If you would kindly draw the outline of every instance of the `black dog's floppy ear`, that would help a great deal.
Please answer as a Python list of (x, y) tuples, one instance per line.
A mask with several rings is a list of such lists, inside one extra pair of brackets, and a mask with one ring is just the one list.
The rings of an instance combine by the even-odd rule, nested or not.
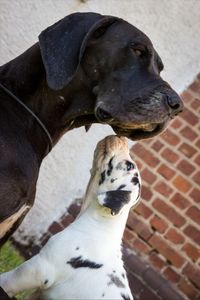
[(104, 28), (115, 21), (118, 18), (109, 16), (104, 16), (94, 13), (75, 13), (66, 17), (44, 30), (39, 36), (39, 43), (42, 57), (46, 72), (48, 86), (54, 90), (59, 90), (69, 83), (75, 74), (79, 65), (89, 38), (98, 28)]

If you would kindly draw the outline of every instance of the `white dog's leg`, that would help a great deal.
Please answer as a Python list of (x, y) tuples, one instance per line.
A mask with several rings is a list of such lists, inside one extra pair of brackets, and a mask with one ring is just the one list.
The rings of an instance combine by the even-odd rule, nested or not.
[(55, 270), (53, 266), (49, 262), (42, 258), (38, 254), (36, 256), (29, 260), (25, 262), (14, 270), (4, 273), (0, 275), (0, 286), (5, 290), (7, 294), (11, 297), (20, 292), (31, 289), (38, 288), (46, 288), (50, 286), (54, 282), (55, 274)]

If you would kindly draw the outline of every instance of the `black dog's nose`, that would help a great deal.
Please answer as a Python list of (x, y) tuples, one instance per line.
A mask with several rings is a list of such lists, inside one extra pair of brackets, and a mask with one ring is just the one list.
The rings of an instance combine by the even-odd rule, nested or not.
[(179, 96), (175, 94), (176, 95), (166, 95), (166, 100), (168, 105), (171, 109), (171, 112), (173, 116), (177, 115), (183, 111), (183, 103)]
[(97, 117), (99, 121), (104, 122), (110, 122), (114, 119), (113, 118), (110, 113), (106, 111), (106, 110), (99, 107), (96, 109), (96, 117)]

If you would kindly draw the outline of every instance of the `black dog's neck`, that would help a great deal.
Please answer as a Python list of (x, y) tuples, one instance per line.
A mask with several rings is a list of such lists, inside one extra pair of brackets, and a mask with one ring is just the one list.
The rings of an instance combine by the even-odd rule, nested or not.
[[(39, 44), (37, 43), (25, 52), (10, 62), (1, 67), (0, 70), (1, 83), (6, 87), (30, 108), (41, 120), (47, 128), (51, 135), (54, 146), (62, 135), (67, 131), (96, 121), (93, 114), (95, 97), (91, 93), (90, 83), (85, 80), (85, 75), (81, 68), (72, 82), (67, 87), (62, 90), (58, 91), (51, 90), (48, 86), (46, 80), (46, 75), (40, 52)], [(27, 126), (31, 125), (30, 131), (34, 130), (34, 136), (38, 136), (33, 142), (42, 157), (46, 153), (47, 141), (44, 142), (44, 132), (37, 126), (32, 127), (32, 122), (29, 120), (34, 118), (26, 113), (21, 107), (17, 106), (19, 115), (22, 117), (23, 122), (27, 122)], [(10, 101), (12, 107), (16, 106), (15, 102)], [(84, 85), (88, 83), (88, 88)]]

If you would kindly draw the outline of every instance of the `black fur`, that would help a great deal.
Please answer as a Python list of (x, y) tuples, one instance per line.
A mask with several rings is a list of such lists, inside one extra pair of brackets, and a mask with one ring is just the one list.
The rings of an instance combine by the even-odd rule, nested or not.
[[(130, 297), (121, 293), (122, 299), (125, 300), (130, 300)], [(146, 300), (147, 300), (147, 299), (146, 298)]]
[(139, 184), (140, 184), (139, 180), (137, 176), (134, 176), (131, 180), (131, 181), (134, 185)]
[(119, 288), (124, 288), (125, 286), (123, 282), (122, 282), (118, 276), (112, 274), (108, 274), (108, 276), (110, 279), (109, 283), (108, 281), (108, 286), (113, 284), (115, 285)]
[(14, 298), (10, 298), (2, 288), (0, 286), (0, 299), (3, 300), (17, 300), (17, 299), (13, 297)]
[(70, 261), (67, 261), (67, 264), (70, 264), (73, 268), (77, 269), (78, 268), (84, 268), (86, 267), (92, 269), (98, 269), (102, 267), (103, 265), (104, 264), (99, 264), (86, 259), (87, 260), (82, 259), (82, 256), (77, 256), (79, 257), (71, 258)]
[(106, 192), (105, 198), (104, 201), (104, 206), (110, 208), (112, 213), (114, 214), (118, 214), (122, 207), (130, 201), (130, 198), (131, 192), (129, 191), (115, 190), (117, 191), (112, 191)]
[(100, 180), (99, 181), (99, 185), (103, 184), (105, 180), (106, 176), (105, 177), (106, 171), (105, 170), (101, 173), (100, 177), (101, 176)]
[(112, 172), (113, 168), (112, 162), (114, 157), (114, 155), (110, 160), (108, 164), (108, 166), (107, 175), (110, 176)]
[(120, 185), (117, 189), (118, 190), (120, 190), (124, 188), (125, 187), (127, 186), (124, 184)]
[[(118, 135), (125, 136), (133, 140), (143, 139), (155, 136), (163, 130), (168, 121), (182, 110), (183, 104), (178, 96), (160, 76), (160, 72), (163, 68), (161, 60), (148, 37), (135, 27), (124, 20), (116, 17), (90, 13), (77, 13), (67, 16), (43, 31), (39, 37), (39, 42), (11, 61), (0, 67), (0, 82), (30, 108), (42, 121), (50, 133), (54, 146), (68, 130), (95, 123), (109, 124)], [(40, 166), (48, 151), (48, 144), (45, 134), (35, 123), (32, 116), (14, 101), (10, 96), (0, 89), (0, 136), (2, 145), (6, 145), (6, 149), (0, 146), (0, 227), (2, 222), (20, 210), (23, 205), (27, 204), (30, 208), (34, 202), (37, 182)], [(9, 225), (0, 243), (5, 242), (20, 224), (28, 210), (15, 223), (9, 231)], [(145, 50), (141, 57), (137, 55), (137, 46)], [(143, 125), (153, 124), (150, 130), (144, 130)], [(108, 121), (104, 116), (110, 116)], [(111, 174), (111, 167), (107, 174)], [(64, 100), (60, 101), (60, 95)]]

